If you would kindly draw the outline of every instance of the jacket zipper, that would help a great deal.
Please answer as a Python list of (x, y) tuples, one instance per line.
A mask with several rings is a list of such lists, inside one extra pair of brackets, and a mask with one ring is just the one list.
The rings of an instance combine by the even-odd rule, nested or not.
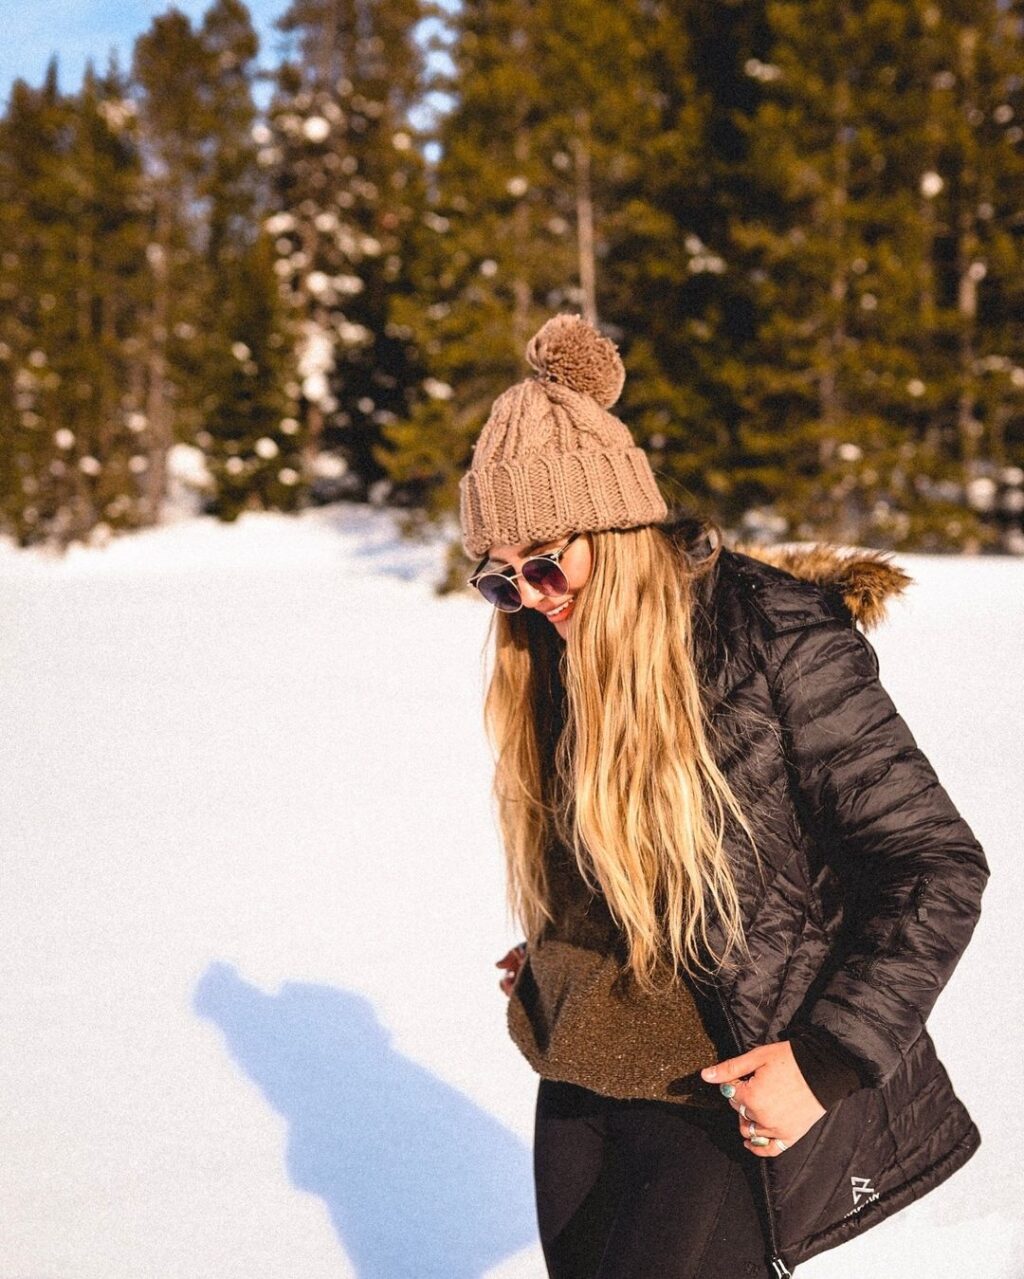
[[(767, 1217), (771, 1253), (770, 1262), (774, 1279), (792, 1279), (792, 1274), (780, 1254), (766, 1161), (759, 1156), (760, 1176)], [(891, 945), (895, 947), (901, 939), (912, 913), (920, 921), (927, 919), (927, 908), (919, 904), (932, 877), (928, 875), (922, 875), (913, 889), (909, 900), (898, 921)], [(730, 1032), (737, 1055), (742, 1055), (743, 1051), (732, 1015), (717, 983), (712, 981), (716, 997)]]
[[(771, 1199), (766, 1160), (761, 1157), (756, 1157), (760, 1167), (760, 1175), (769, 1231), (770, 1247), (772, 1255), (769, 1260), (772, 1269), (773, 1279), (792, 1279), (792, 1274), (779, 1252), (779, 1248), (773, 1207)], [(743, 1052), (731, 1013), (727, 1006), (717, 982), (712, 982), (719, 1005), (723, 1013), (734, 1043), (736, 1055), (742, 1055)]]
[(921, 900), (931, 880), (932, 875), (922, 875), (917, 881), (912, 890), (909, 898), (898, 919), (889, 940), (885, 944), (885, 952), (875, 955), (863, 970), (863, 980), (867, 980), (881, 961), (891, 955), (900, 945), (912, 915), (920, 922), (927, 920), (928, 915), (927, 908), (921, 905)]
[(919, 880), (913, 894), (913, 905), (918, 920), (922, 921), (927, 919), (927, 909), (920, 905), (920, 900), (928, 886), (932, 877), (931, 875), (924, 875)]

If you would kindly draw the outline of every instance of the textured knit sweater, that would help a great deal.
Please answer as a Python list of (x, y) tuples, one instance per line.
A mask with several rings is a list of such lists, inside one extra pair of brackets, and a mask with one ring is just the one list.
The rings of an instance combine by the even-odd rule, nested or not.
[[(605, 1096), (650, 1098), (698, 1107), (721, 1107), (720, 1091), (700, 1078), (700, 1069), (730, 1055), (720, 1009), (685, 978), (666, 991), (648, 996), (621, 978), (626, 955), (622, 934), (611, 917), (604, 898), (588, 889), (571, 854), (557, 845), (549, 851), (549, 875), (559, 916), (528, 951), (509, 997), (507, 1012), (509, 1034), (533, 1067), (543, 1077), (580, 1084)], [(853, 1062), (828, 1038), (818, 1035), (811, 1025), (792, 1028), (790, 1038), (797, 1063), (816, 1098), (826, 1108), (863, 1085)]]
[(543, 1077), (580, 1084), (606, 1096), (655, 1098), (697, 1105), (722, 1104), (718, 1090), (700, 1079), (699, 1070), (720, 1058), (708, 1028), (711, 1014), (698, 1012), (695, 992), (684, 984), (666, 994), (651, 996), (626, 988), (619, 974), (625, 956), (620, 933), (609, 913), (603, 896), (590, 893), (571, 855), (557, 845), (549, 853), (550, 893), (560, 916), (527, 951), (507, 1004), (509, 1034), (536, 1071)]

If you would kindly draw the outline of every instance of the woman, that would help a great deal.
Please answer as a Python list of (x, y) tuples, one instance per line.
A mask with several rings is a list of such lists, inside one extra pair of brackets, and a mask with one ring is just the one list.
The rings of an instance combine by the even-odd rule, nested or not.
[(460, 484), (463, 548), (480, 562), (470, 580), (495, 608), (495, 660), (486, 700), (487, 727), (497, 752), (495, 793), (508, 866), (509, 903), (528, 939), (501, 960), (511, 1036), (539, 1074), (534, 1149), (538, 1228), (552, 1279), (717, 1279), (790, 1275), (797, 1263), (860, 1233), (935, 1187), (974, 1154), (981, 1137), (937, 1059), (924, 1021), (972, 934), (988, 872), (984, 855), (878, 680), (876, 654), (856, 624), (872, 625), (909, 578), (874, 554), (848, 560), (825, 546), (786, 562), (792, 571), (724, 547), (715, 528), (669, 515), (645, 456), (610, 410), (625, 376), (614, 345), (577, 317), (555, 316), (526, 350), (535, 374), (497, 399)]

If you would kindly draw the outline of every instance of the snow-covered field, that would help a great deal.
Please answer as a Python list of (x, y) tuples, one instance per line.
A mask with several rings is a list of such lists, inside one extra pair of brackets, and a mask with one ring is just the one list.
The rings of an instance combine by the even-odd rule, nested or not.
[[(490, 760), (480, 720), (487, 607), (474, 598), (435, 598), (430, 586), (441, 548), (401, 543), (386, 512), (347, 505), (286, 517), (247, 515), (232, 527), (196, 517), (57, 560), (0, 546), (0, 1279), (544, 1279), (533, 1208), (530, 1154), (536, 1078), (508, 1038), (495, 961), (519, 935), (504, 912), (503, 871), (489, 800)], [(1021, 925), (1024, 746), (1024, 562), (897, 555), (917, 582), (873, 636), (886, 686), (989, 856), (993, 874), (976, 936), (929, 1022), (943, 1060), (982, 1132), (983, 1148), (959, 1174), (893, 1219), (799, 1269), (809, 1279), (849, 1276), (1018, 1279), (1024, 1274)]]

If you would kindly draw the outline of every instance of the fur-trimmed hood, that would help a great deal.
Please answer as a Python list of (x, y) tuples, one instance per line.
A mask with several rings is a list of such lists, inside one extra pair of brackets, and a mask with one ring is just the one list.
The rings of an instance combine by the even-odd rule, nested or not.
[(890, 553), (872, 549), (848, 548), (822, 542), (800, 545), (787, 544), (768, 546), (740, 543), (731, 545), (729, 549), (783, 570), (839, 595), (855, 620), (865, 631), (876, 626), (884, 619), (889, 601), (903, 593), (915, 580), (886, 556)]
[[(853, 619), (865, 631), (876, 626), (884, 619), (889, 601), (903, 593), (915, 580), (898, 565), (890, 561), (888, 552), (870, 548), (848, 547), (825, 542), (789, 543), (766, 546), (742, 542), (724, 542), (725, 549), (756, 560), (819, 586), (842, 601)], [(710, 553), (714, 545), (722, 540), (718, 526), (679, 508), (674, 508), (660, 526), (686, 553), (699, 561)]]

